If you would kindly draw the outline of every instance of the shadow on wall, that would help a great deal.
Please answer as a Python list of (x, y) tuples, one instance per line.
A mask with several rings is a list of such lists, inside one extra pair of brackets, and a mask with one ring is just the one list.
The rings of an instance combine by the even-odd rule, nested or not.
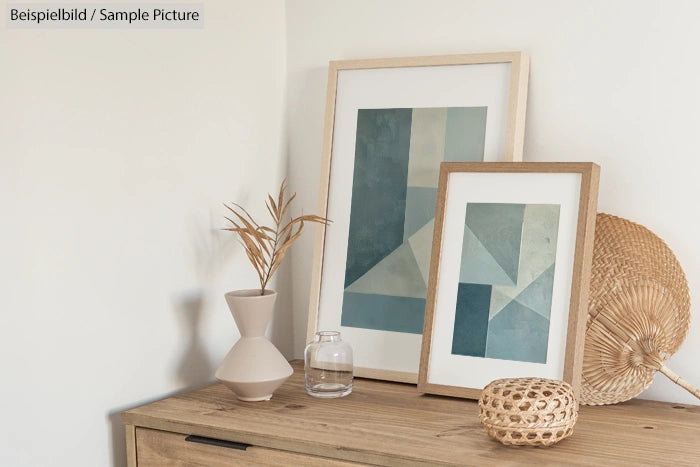
[[(291, 266), (291, 256), (286, 258), (278, 269), (275, 286), (278, 296), (275, 306), (274, 314), (270, 326), (270, 340), (288, 360), (294, 357), (294, 345), (293, 296), (291, 282), (292, 269)], [(293, 250), (294, 246), (290, 248)]]
[(200, 384), (205, 381), (211, 381), (215, 369), (201, 341), (200, 332), (200, 325), (203, 308), (203, 294), (200, 290), (186, 295), (175, 305), (175, 312), (181, 323), (183, 332), (187, 337), (187, 344), (182, 353), (177, 366), (176, 375), (178, 385), (190, 386)]
[(200, 324), (203, 312), (203, 306), (204, 300), (202, 291), (195, 291), (186, 294), (175, 303), (174, 312), (182, 327), (183, 333), (188, 340), (176, 366), (175, 375), (177, 383), (181, 388), (176, 391), (114, 409), (108, 413), (107, 418), (110, 430), (112, 457), (112, 465), (116, 467), (126, 466), (126, 453), (125, 428), (121, 420), (121, 412), (167, 397), (207, 386), (213, 383), (214, 367), (202, 343), (200, 332)]
[(207, 224), (200, 219), (193, 219), (191, 234), (191, 261), (185, 266), (194, 270), (197, 278), (197, 284), (192, 290), (183, 292), (175, 300), (173, 306), (174, 318), (179, 322), (182, 333), (182, 345), (176, 346), (183, 349), (174, 370), (174, 379), (179, 389), (162, 395), (138, 401), (110, 410), (107, 415), (107, 421), (109, 425), (112, 456), (112, 466), (119, 467), (126, 465), (125, 429), (121, 419), (121, 412), (167, 397), (207, 386), (215, 382), (214, 377), (215, 367), (209, 356), (201, 334), (201, 323), (207, 310), (206, 304), (207, 294), (226, 265), (235, 260), (241, 250), (236, 247), (236, 242), (217, 226), (220, 215), (214, 217), (210, 212), (208, 227), (202, 228)]
[[(242, 250), (228, 233), (221, 230), (225, 223), (223, 217), (210, 211), (206, 222), (196, 218), (191, 220), (191, 250), (189, 267), (193, 268), (196, 274), (198, 286), (190, 291), (183, 292), (176, 300), (173, 308), (186, 340), (186, 345), (180, 357), (174, 376), (179, 386), (190, 387), (214, 380), (215, 367), (208, 354), (206, 347), (203, 343), (207, 338), (200, 336), (200, 324), (207, 309), (205, 304), (211, 293), (211, 288), (227, 265), (236, 260)], [(222, 296), (214, 299), (223, 299)]]

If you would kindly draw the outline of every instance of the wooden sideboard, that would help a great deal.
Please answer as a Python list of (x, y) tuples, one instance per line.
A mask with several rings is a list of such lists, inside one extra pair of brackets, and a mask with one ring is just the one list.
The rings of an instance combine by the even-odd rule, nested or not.
[(477, 405), (474, 401), (419, 394), (414, 385), (357, 379), (352, 394), (342, 399), (318, 399), (307, 395), (304, 386), (303, 363), (293, 361), (294, 375), (266, 402), (241, 402), (221, 383), (175, 396), (122, 412), (122, 420), (126, 426), (128, 466), (177, 465), (351, 465), (355, 463), (383, 465), (557, 465), (624, 466), (649, 465), (700, 466), (700, 407), (639, 400), (603, 407), (581, 407), (573, 436), (550, 448), (506, 447), (488, 437), (479, 422)]

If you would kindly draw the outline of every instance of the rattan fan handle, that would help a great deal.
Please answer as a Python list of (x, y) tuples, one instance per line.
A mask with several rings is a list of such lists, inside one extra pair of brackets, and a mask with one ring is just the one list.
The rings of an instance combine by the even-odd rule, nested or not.
[(667, 367), (665, 365), (661, 365), (658, 370), (670, 379), (675, 383), (682, 387), (692, 394), (697, 398), (700, 399), (700, 390), (682, 378)]
[(607, 330), (615, 335), (631, 348), (635, 349), (639, 354), (650, 360), (645, 366), (658, 370), (674, 382), (685, 389), (700, 400), (700, 390), (688, 382), (664, 365), (662, 361), (656, 356), (648, 353), (633, 339), (628, 335), (616, 324), (603, 315), (595, 316), (604, 326)]

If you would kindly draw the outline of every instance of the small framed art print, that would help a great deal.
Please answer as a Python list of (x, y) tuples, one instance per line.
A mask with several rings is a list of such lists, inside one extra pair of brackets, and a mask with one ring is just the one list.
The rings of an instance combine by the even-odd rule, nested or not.
[(332, 226), (319, 228), (317, 232), (307, 337), (310, 342), (317, 330), (339, 330), (353, 346), (355, 376), (416, 383), (419, 363), (440, 163), (446, 161), (521, 161), (529, 64), (527, 55), (521, 52), (339, 61), (330, 63), (321, 173), (320, 214), (334, 221)]
[(592, 163), (442, 163), (441, 167), (418, 385), (420, 392), (478, 399), (482, 388), (495, 379), (509, 377), (540, 377), (567, 381), (579, 391), (598, 190), (599, 167)]

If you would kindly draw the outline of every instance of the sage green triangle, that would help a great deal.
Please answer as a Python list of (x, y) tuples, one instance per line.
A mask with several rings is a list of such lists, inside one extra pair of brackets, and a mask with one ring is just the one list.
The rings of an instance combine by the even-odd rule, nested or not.
[(552, 302), (552, 296), (554, 276), (555, 265), (553, 264), (548, 268), (515, 298), (516, 301), (534, 311), (546, 319), (550, 318)]
[(348, 292), (387, 295), (401, 297), (425, 298), (427, 294), (427, 287), (410, 245), (408, 243), (404, 243), (344, 290)]
[(468, 203), (465, 218), (465, 224), (469, 227), (485, 248), (508, 276), (515, 285), (518, 281), (518, 271), (520, 260), (520, 250), (525, 204), (499, 203)]
[(406, 194), (405, 216), (403, 238), (404, 242), (426, 224), (435, 217), (436, 204), (437, 198), (437, 188), (423, 187), (414, 187), (408, 186)]
[(501, 285), (516, 286), (513, 281), (482, 243), (475, 235), (468, 226), (465, 225), (464, 232), (459, 281), (461, 283), (468, 283), (492, 285)]

